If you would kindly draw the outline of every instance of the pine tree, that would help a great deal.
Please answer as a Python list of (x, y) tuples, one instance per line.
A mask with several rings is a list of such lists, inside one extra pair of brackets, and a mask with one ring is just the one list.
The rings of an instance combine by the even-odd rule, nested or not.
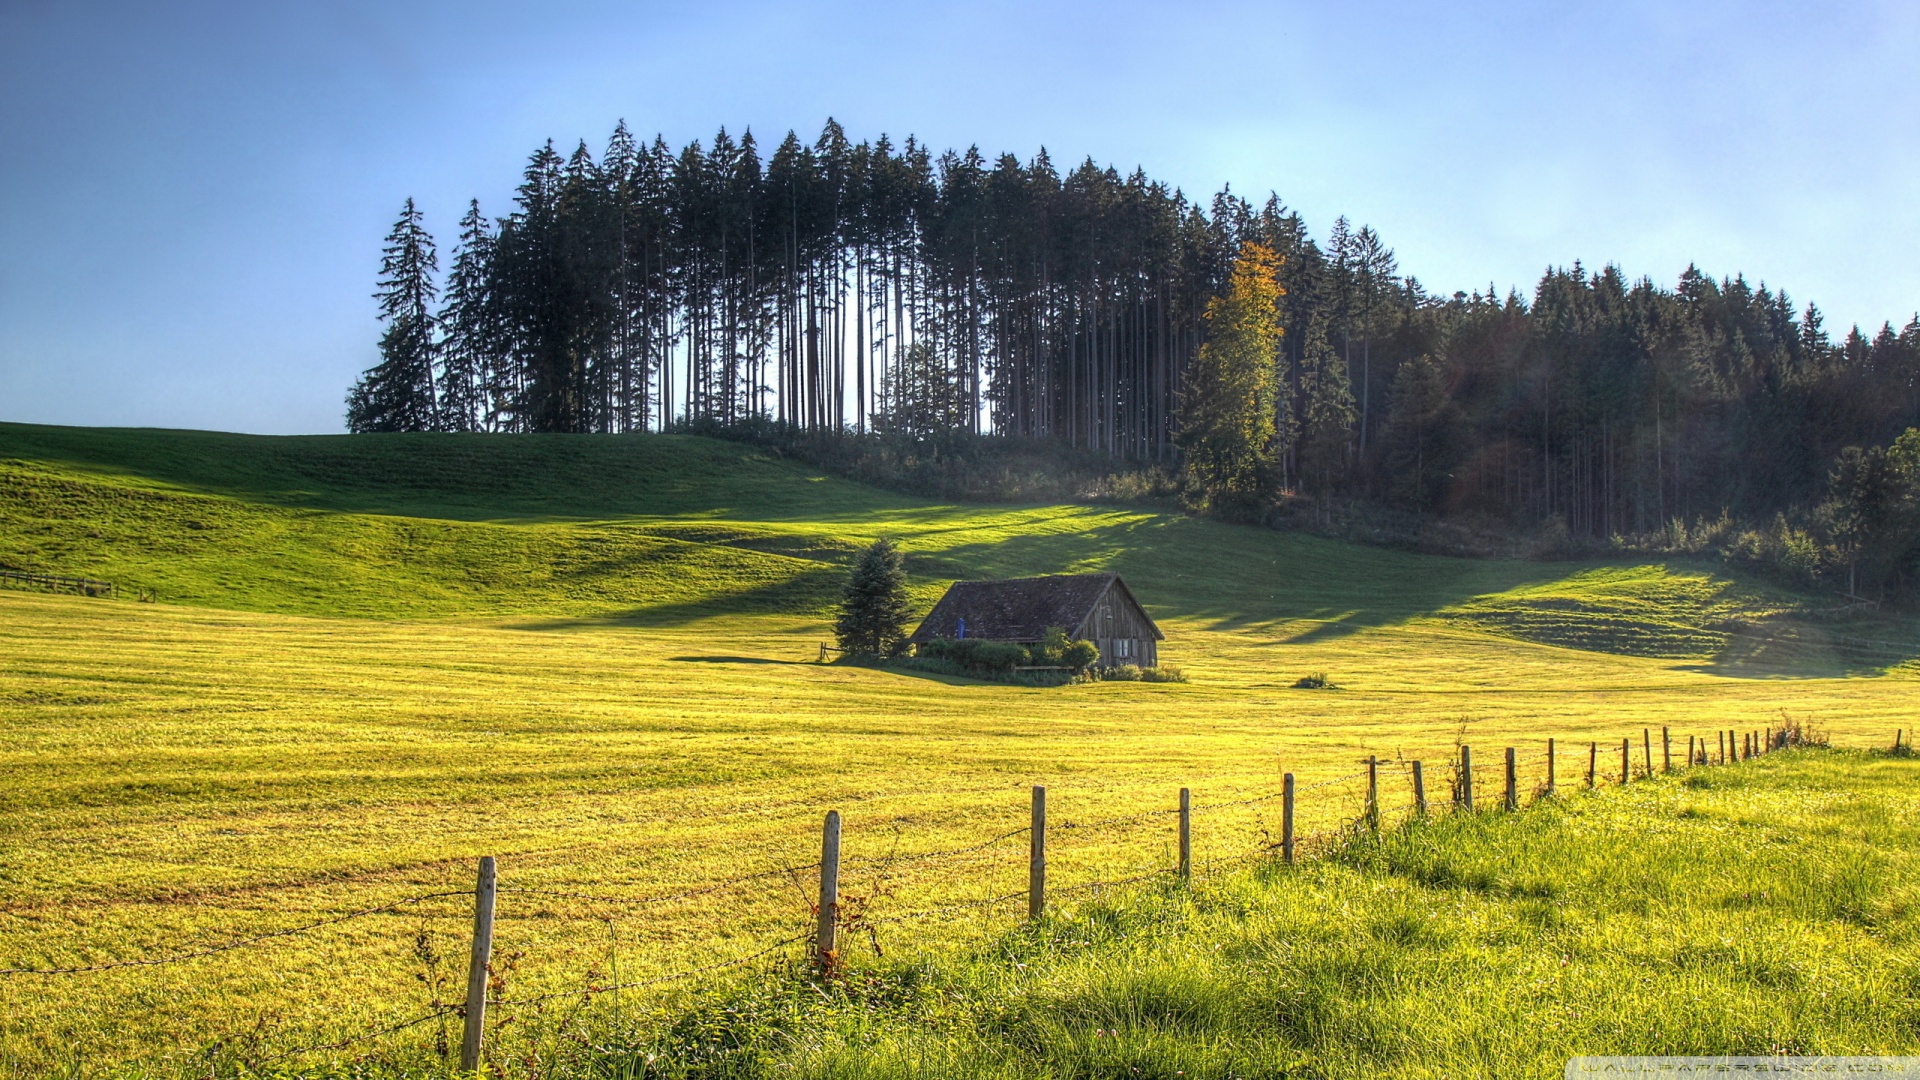
[(442, 336), (438, 353), (441, 365), (439, 421), (443, 431), (472, 431), (495, 428), (499, 410), (492, 404), (503, 396), (499, 390), (501, 359), (489, 288), (489, 273), (494, 247), (494, 233), (480, 211), (477, 200), (471, 200), (468, 212), (459, 222), (460, 236), (448, 275), (445, 302), (438, 317)]
[(841, 649), (853, 656), (878, 657), (897, 655), (904, 647), (911, 612), (903, 554), (891, 540), (881, 537), (863, 552), (851, 573), (835, 624), (835, 634)]
[(1334, 353), (1326, 338), (1323, 324), (1316, 320), (1308, 329), (1301, 362), (1304, 422), (1301, 447), (1302, 473), (1311, 494), (1321, 498), (1330, 497), (1345, 486), (1355, 414), (1354, 403), (1344, 361)]
[(1278, 261), (1271, 249), (1249, 240), (1240, 246), (1224, 293), (1207, 302), (1205, 318), (1208, 336), (1188, 369), (1180, 403), (1178, 444), (1186, 451), (1189, 474), (1210, 501), (1252, 502), (1269, 490), (1274, 475), (1278, 370), (1282, 333), (1277, 309), (1282, 292), (1277, 280)]
[(1371, 345), (1382, 314), (1391, 314), (1389, 300), (1397, 268), (1396, 257), (1371, 227), (1363, 227), (1354, 237), (1352, 244), (1352, 266), (1356, 289), (1354, 323), (1362, 335), (1361, 353), (1358, 449), (1362, 457), (1366, 454), (1372, 419), (1370, 407), (1371, 373)]
[(386, 242), (378, 285), (379, 318), (388, 325), (380, 340), (381, 362), (367, 371), (348, 395), (347, 425), (351, 432), (431, 430), (437, 426), (438, 414), (435, 380), (435, 321), (431, 308), (438, 292), (433, 277), (438, 268), (434, 241), (421, 225), (423, 216), (409, 197)]
[(1419, 510), (1436, 505), (1445, 455), (1450, 446), (1458, 410), (1450, 400), (1445, 370), (1431, 357), (1423, 354), (1401, 365), (1394, 378), (1390, 393), (1389, 412), (1384, 430), (1388, 473), (1392, 480), (1392, 495)]

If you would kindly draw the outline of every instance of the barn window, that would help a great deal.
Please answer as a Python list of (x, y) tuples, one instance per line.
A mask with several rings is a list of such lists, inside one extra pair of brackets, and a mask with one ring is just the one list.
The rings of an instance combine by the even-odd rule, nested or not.
[(1114, 652), (1115, 658), (1122, 659), (1130, 658), (1132, 654), (1132, 639), (1114, 639)]

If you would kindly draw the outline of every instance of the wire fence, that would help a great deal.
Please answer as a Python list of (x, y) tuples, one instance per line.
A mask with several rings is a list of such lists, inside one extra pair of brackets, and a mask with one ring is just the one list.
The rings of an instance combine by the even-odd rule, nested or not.
[[(165, 967), (234, 953), (380, 916), (417, 915), (424, 919), (474, 920), (465, 997), (454, 995), (451, 980), (427, 976), (425, 1010), (294, 1048), (233, 1050), (253, 1067), (369, 1045), (440, 1020), (439, 1052), (449, 1053), (447, 1024), (462, 1023), (462, 1068), (478, 1065), (487, 1028), (560, 1001), (583, 1005), (605, 995), (701, 981), (765, 963), (834, 978), (848, 963), (840, 942), (862, 940), (882, 956), (881, 929), (1013, 914), (1002, 910), (1025, 900), (1028, 918), (1045, 918), (1050, 898), (1101, 894), (1154, 881), (1182, 881), (1261, 861), (1289, 862), (1321, 856), (1359, 835), (1440, 810), (1516, 809), (1568, 787), (1629, 784), (1665, 772), (1736, 762), (1799, 744), (1797, 728), (1691, 736), (1678, 754), (1668, 728), (1612, 743), (1591, 742), (1569, 749), (1555, 740), (1524, 758), (1510, 747), (1499, 761), (1474, 761), (1470, 746), (1460, 746), (1430, 774), (1418, 760), (1368, 758), (1360, 770), (1297, 785), (1288, 773), (1280, 789), (1196, 805), (1182, 788), (1178, 806), (1125, 815), (1046, 822), (1045, 788), (1034, 788), (1031, 824), (970, 843), (921, 852), (841, 853), (839, 814), (830, 811), (819, 859), (775, 866), (648, 896), (554, 887), (495, 878), (495, 860), (486, 858), (477, 887), (431, 889), (284, 927), (149, 949), (145, 955), (80, 963), (0, 967), (0, 980), (76, 978), (123, 969)], [(507, 898), (500, 919), (600, 924), (614, 941), (622, 924), (637, 924), (647, 943), (673, 942), (676, 928), (661, 912), (674, 904), (718, 898), (729, 891), (755, 895), (769, 910), (722, 927), (722, 940), (747, 940), (744, 946), (668, 970), (621, 978), (615, 950), (608, 964), (576, 972), (577, 986), (514, 991), (516, 968), (535, 941), (494, 943), (497, 896)], [(1027, 842), (1027, 887), (895, 911), (902, 876), (937, 866), (967, 870), (958, 880), (980, 884), (1015, 868), (1002, 849), (1023, 837)], [(1108, 868), (1097, 856), (1139, 849), (1112, 846), (1144, 826), (1175, 824), (1161, 858)], [(1384, 806), (1382, 778), (1413, 798)], [(1317, 828), (1301, 830), (1302, 795), (1316, 812)], [(1193, 858), (1196, 818), (1207, 849)]]

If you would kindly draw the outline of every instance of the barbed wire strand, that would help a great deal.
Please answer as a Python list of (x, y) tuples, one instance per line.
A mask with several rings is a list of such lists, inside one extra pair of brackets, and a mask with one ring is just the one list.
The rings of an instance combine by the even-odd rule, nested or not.
[(419, 895), (284, 929), (232, 940), (209, 946), (159, 957), (106, 962), (60, 968), (0, 968), (0, 975), (67, 975), (134, 967), (154, 967), (206, 957), (280, 938), (292, 936), (378, 914), (434, 899), (473, 896), (469, 889)]
[(787, 876), (793, 873), (817, 869), (820, 863), (814, 862), (798, 866), (777, 868), (745, 875), (676, 893), (647, 897), (625, 897), (525, 886), (498, 886), (498, 892), (572, 899), (603, 903), (640, 906), (664, 903), (710, 894), (752, 881)]
[(990, 848), (1015, 837), (1028, 834), (1031, 828), (1023, 826), (977, 844), (961, 848), (903, 856), (884, 856), (850, 855), (843, 858), (843, 862), (877, 863), (891, 865), (920, 862), (969, 854)]
[(1150, 870), (1137, 875), (1118, 879), (1098, 880), (1050, 889), (1050, 893), (1060, 894), (1126, 885), (1171, 875), (1175, 872), (1164, 867)]
[(307, 1054), (342, 1049), (357, 1043), (369, 1041), (428, 1023), (433, 1020), (461, 1012), (461, 1006), (442, 1006), (424, 1015), (389, 1026), (364, 1032), (333, 1042), (312, 1045), (249, 1061), (249, 1066), (256, 1067)]
[(552, 992), (524, 998), (491, 999), (488, 1006), (508, 1007), (530, 1005), (563, 998), (588, 997), (617, 990), (641, 988), (693, 977), (747, 964), (793, 944), (809, 939), (811, 933), (802, 933), (773, 943), (751, 954), (715, 963), (647, 979), (596, 986), (581, 990)]
[(1018, 891), (987, 899), (963, 902), (930, 909), (871, 919), (862, 920), (864, 924), (877, 926), (917, 920), (954, 912), (988, 907), (1027, 897), (1028, 891), (1023, 889)]

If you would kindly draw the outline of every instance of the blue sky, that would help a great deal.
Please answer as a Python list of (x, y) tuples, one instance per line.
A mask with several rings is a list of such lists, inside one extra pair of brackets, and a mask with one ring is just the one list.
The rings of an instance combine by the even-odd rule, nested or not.
[(341, 431), (343, 392), (376, 353), (371, 287), (381, 240), (404, 197), (416, 197), (445, 244), (469, 196), (502, 214), (526, 155), (544, 140), (601, 144), (618, 119), (675, 143), (750, 126), (765, 143), (794, 127), (809, 138), (833, 115), (857, 138), (914, 133), (931, 144), (1135, 166), (1203, 197), (1227, 182), (1252, 197), (1274, 190), (1321, 236), (1338, 213), (1375, 226), (1430, 290), (1530, 287), (1547, 264), (1614, 262), (1669, 285), (1690, 260), (1717, 276), (1739, 271), (1821, 305), (1832, 327), (1908, 320), (1920, 306), (1920, 12), (1914, 3), (1335, 4), (973, 3), (963, 5), (667, 3), (100, 3), (0, 1), (0, 420), (310, 432)]

